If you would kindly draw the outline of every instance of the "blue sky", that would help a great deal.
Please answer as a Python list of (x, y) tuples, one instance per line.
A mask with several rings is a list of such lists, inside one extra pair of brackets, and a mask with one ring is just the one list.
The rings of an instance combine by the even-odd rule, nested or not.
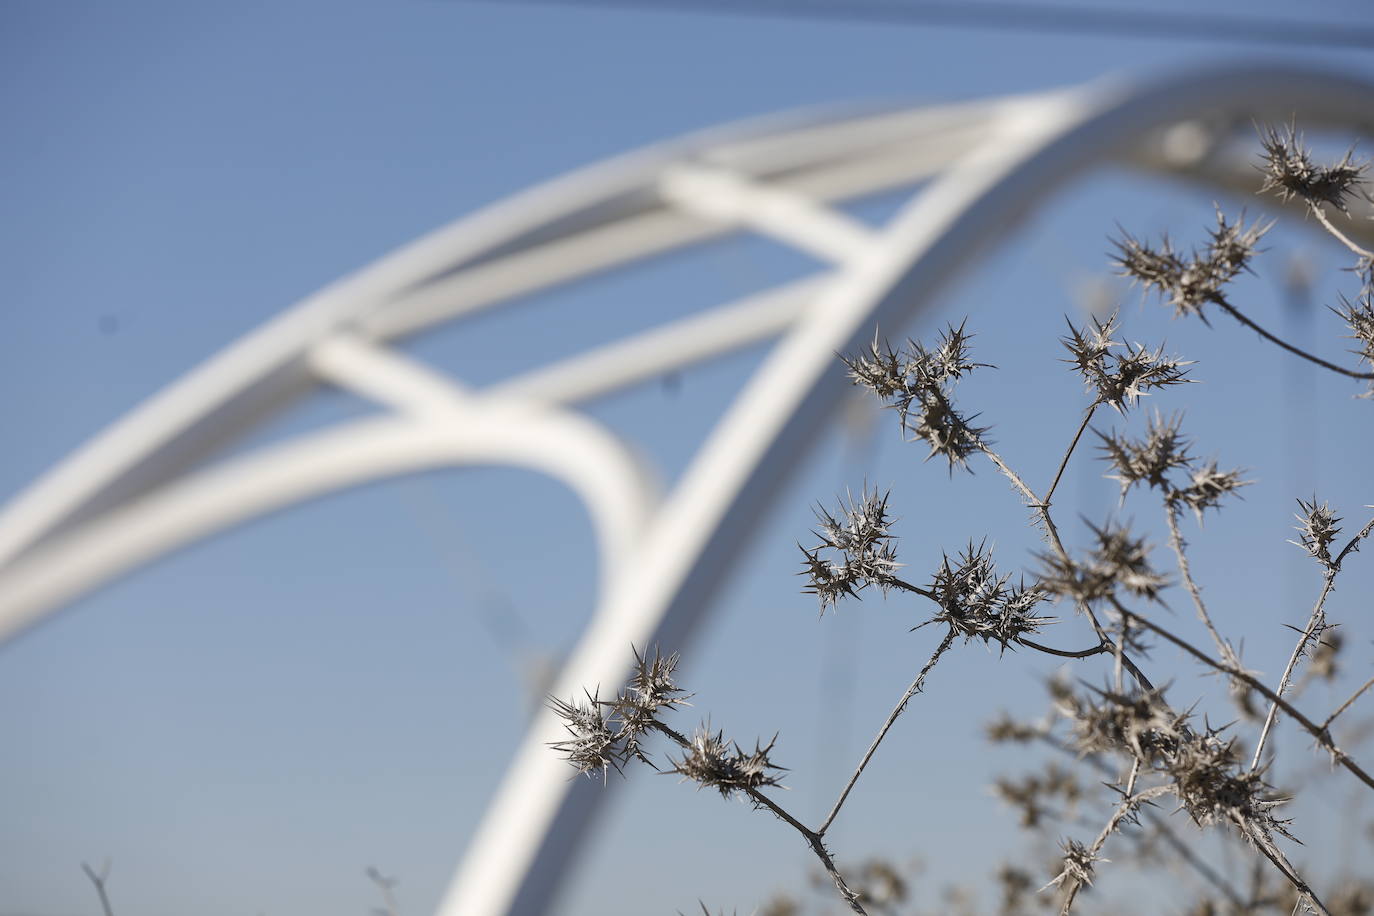
[[(110, 422), (300, 297), (418, 235), (541, 180), (636, 146), (735, 119), (824, 103), (948, 100), (1056, 87), (1124, 71), (1152, 72), (1239, 59), (1304, 61), (1374, 78), (1369, 53), (1241, 47), (1203, 37), (1167, 41), (450, 2), (63, 4), (10, 2), (0, 7), (1, 265), (5, 279), (0, 497), (9, 497)], [(583, 512), (567, 490), (534, 475), (496, 470), (438, 474), (362, 488), (215, 537), (104, 589), (0, 652), (0, 915), (75, 916), (96, 908), (78, 863), (112, 857), (116, 913), (361, 914), (376, 902), (364, 866), (399, 875), (404, 913), (431, 911), (515, 744), (529, 703), (526, 673), (570, 646), (593, 604), (595, 562)], [(823, 811), (860, 749), (936, 639), (910, 604), (869, 601), (820, 620), (794, 575), (811, 503), (866, 480), (893, 488), (905, 560), (919, 579), (945, 549), (988, 535), (1009, 568), (1027, 565), (1034, 542), (1016, 502), (990, 471), (951, 479), (883, 423), (856, 422), (826, 437), (762, 532), (682, 669), (695, 709), (742, 741), (777, 731), (793, 808)], [(1294, 497), (1319, 493), (1354, 523), (1369, 502), (1370, 405), (1223, 324), (1210, 332), (1180, 322), (1116, 284), (1134, 340), (1161, 340), (1199, 364), (1187, 415), (1202, 452), (1251, 468), (1259, 484), (1192, 539), (1224, 631), (1246, 635), (1247, 660), (1274, 676), (1318, 581), (1286, 540)], [(1117, 227), (1194, 237), (1210, 220), (1211, 198), (1104, 169), (1055, 199), (945, 298), (940, 318), (966, 315), (997, 372), (966, 386), (1010, 458), (1038, 479), (1051, 470), (1083, 399), (1077, 382), (1054, 363), (1062, 315), (1105, 271), (1106, 236)], [(1027, 843), (985, 785), (1019, 759), (980, 742), (980, 724), (997, 709), (1039, 710), (1038, 680), (1055, 667), (1022, 655), (1000, 661), (971, 645), (946, 662), (893, 736), (832, 836), (842, 857), (923, 858), (929, 902), (945, 881), (977, 880)], [(688, 911), (698, 898), (747, 914), (773, 891), (803, 883), (807, 851), (774, 821), (643, 771), (619, 791), (557, 911), (580, 916)], [(414, 342), (408, 350), (472, 382), (490, 381), (593, 342), (796, 275), (805, 262), (764, 242), (711, 246)], [(632, 435), (672, 479), (758, 361), (751, 351), (592, 405), (592, 415)], [(1315, 269), (1317, 301), (1333, 301), (1344, 259), (1309, 228), (1288, 219), (1241, 292), (1258, 316), (1332, 354), (1344, 346), (1332, 321), (1284, 314), (1278, 287), (1294, 257)], [(1113, 508), (1113, 487), (1087, 459), (1075, 464), (1070, 510), (1096, 516)], [(255, 441), (287, 436), (364, 409), (337, 394), (310, 403)], [(1368, 557), (1355, 557), (1332, 614), (1354, 616), (1374, 592)], [(1295, 832), (1317, 848), (1343, 830), (1334, 807), (1320, 800), (1303, 809)], [(1348, 624), (1349, 683), (1369, 677), (1369, 615)], [(1309, 4), (1313, 20), (1374, 24), (1365, 3)], [(1161, 648), (1154, 663), (1178, 674), (1180, 698), (1216, 688)], [(1286, 4), (1225, 3), (1216, 9), (1287, 16)], [(1159, 512), (1144, 501), (1123, 510), (1148, 527)], [(896, 204), (877, 200), (854, 211), (876, 221)], [(1313, 706), (1341, 699), (1340, 687), (1312, 689)], [(1066, 620), (1059, 644), (1082, 642), (1081, 623)]]

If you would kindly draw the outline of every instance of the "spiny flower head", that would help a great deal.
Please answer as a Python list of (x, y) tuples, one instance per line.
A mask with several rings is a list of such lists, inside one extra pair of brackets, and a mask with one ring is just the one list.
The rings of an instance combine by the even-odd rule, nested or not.
[(927, 623), (945, 623), (966, 639), (981, 638), (985, 643), (998, 642), (1004, 650), (1019, 637), (1034, 632), (1051, 618), (1035, 615), (1032, 610), (1047, 597), (1037, 585), (1027, 586), (1022, 582), (1014, 586), (1010, 584), (1011, 574), (998, 574), (985, 541), (975, 546), (972, 541), (955, 559), (945, 554), (927, 589), (941, 609)]
[(564, 727), (571, 737), (551, 744), (554, 749), (565, 755), (572, 766), (591, 779), (598, 770), (605, 781), (611, 767), (621, 772), (622, 766), (621, 754), (602, 703), (594, 693), (587, 693), (585, 702), (575, 699), (569, 703), (553, 696), (549, 700), (550, 706), (563, 721)]
[(652, 660), (646, 652), (643, 656), (631, 647), (635, 657), (635, 666), (627, 685), (614, 700), (599, 702), (611, 710), (610, 725), (615, 726), (614, 739), (619, 745), (621, 759), (627, 761), (631, 756), (653, 765), (642, 749), (642, 738), (656, 723), (659, 710), (684, 705), (689, 695), (675, 685), (673, 674), (680, 660), (679, 652), (665, 658), (656, 649)]
[(1186, 375), (1191, 362), (1164, 356), (1162, 347), (1151, 350), (1140, 344), (1129, 344), (1114, 337), (1117, 330), (1116, 318), (1113, 314), (1105, 324), (1093, 317), (1091, 329), (1079, 329), (1069, 322), (1070, 335), (1060, 339), (1073, 358), (1067, 361), (1083, 375), (1088, 390), (1095, 393), (1098, 402), (1108, 404), (1121, 413), (1138, 402), (1139, 398), (1153, 390), (1187, 382)]
[(1066, 884), (1070, 887), (1090, 886), (1095, 872), (1095, 863), (1111, 861), (1096, 856), (1087, 846), (1076, 840), (1069, 839), (1062, 842), (1061, 847), (1063, 854), (1060, 873), (1045, 888)]
[(1329, 204), (1347, 213), (1347, 200), (1356, 196), (1366, 196), (1363, 187), (1368, 161), (1355, 161), (1353, 148), (1347, 151), (1339, 162), (1326, 166), (1316, 164), (1294, 124), (1283, 128), (1265, 127), (1260, 130), (1260, 140), (1263, 150), (1262, 160), (1259, 167), (1264, 179), (1261, 191), (1273, 191), (1284, 200), (1299, 198), (1314, 206)]
[(1233, 739), (1222, 741), (1217, 731), (1209, 729), (1204, 732), (1194, 732), (1178, 745), (1167, 758), (1164, 768), (1174, 784), (1174, 789), (1195, 823), (1203, 827), (1219, 824), (1233, 824), (1248, 835), (1252, 830), (1266, 837), (1275, 832), (1290, 837), (1285, 824), (1273, 816), (1272, 810), (1284, 801), (1271, 797), (1261, 772), (1242, 768)]
[(1051, 809), (1047, 803), (1057, 801), (1071, 810), (1082, 799), (1083, 789), (1073, 774), (1055, 763), (1051, 763), (1041, 772), (1028, 773), (1017, 779), (1001, 777), (993, 783), (993, 791), (1000, 799), (1019, 811), (1021, 827), (1034, 828)]
[(890, 529), (892, 522), (887, 510), (889, 493), (864, 488), (857, 499), (851, 494), (841, 502), (838, 513), (833, 513), (819, 506), (815, 509), (819, 527), (813, 532), (821, 543), (810, 549), (803, 548), (803, 574), (809, 578), (804, 592), (818, 595), (822, 612), (836, 605), (840, 598), (851, 596), (871, 584), (886, 589), (894, 580), (895, 570), (901, 566), (896, 560)]
[(709, 725), (703, 725), (695, 732), (681, 760), (669, 760), (674, 765), (668, 771), (698, 784), (698, 788), (709, 787), (717, 789), (724, 798), (729, 798), (734, 792), (778, 785), (778, 777), (772, 771), (785, 771), (782, 767), (772, 763), (769, 754), (776, 740), (776, 736), (765, 746), (757, 744), (753, 752), (745, 753), (738, 744), (724, 740), (722, 731), (711, 732)]
[(987, 723), (984, 728), (985, 738), (992, 743), (1027, 743), (1045, 735), (1048, 729), (1040, 724), (1022, 722), (1012, 718), (1007, 712), (1003, 712)]
[(938, 343), (931, 349), (916, 341), (908, 341), (906, 350), (896, 351), (875, 337), (867, 354), (842, 358), (854, 383), (870, 390), (887, 406), (897, 411), (902, 431), (930, 445), (927, 459), (938, 454), (946, 458), (951, 471), (957, 466), (966, 468), (968, 457), (976, 451), (987, 428), (972, 425), (972, 417), (964, 417), (953, 405), (953, 387), (965, 375), (988, 364), (974, 362), (969, 355), (968, 341), (971, 337), (962, 322), (958, 327), (951, 325), (941, 334)]
[(1186, 735), (1185, 718), (1175, 713), (1165, 701), (1162, 690), (1120, 692), (1110, 689), (1093, 689), (1093, 696), (1070, 695), (1060, 703), (1061, 710), (1071, 720), (1075, 745), (1082, 755), (1106, 752), (1126, 752), (1148, 766), (1153, 764), (1160, 755), (1171, 752)]
[(1172, 491), (1169, 498), (1192, 509), (1201, 525), (1204, 510), (1219, 507), (1221, 498), (1252, 482), (1241, 479), (1243, 471), (1239, 469), (1220, 471), (1215, 460), (1209, 460), (1205, 465), (1191, 470), (1190, 481), (1186, 487)]
[[(1358, 346), (1350, 351), (1356, 354), (1360, 362), (1366, 364), (1370, 370), (1374, 370), (1374, 290), (1366, 288), (1353, 303), (1342, 295), (1340, 308), (1331, 309), (1346, 325), (1350, 332), (1347, 336), (1357, 342)], [(1371, 382), (1370, 388), (1362, 397), (1374, 397), (1374, 382)], [(1366, 283), (1374, 284), (1374, 274)]]
[(1260, 240), (1273, 224), (1253, 224), (1245, 228), (1242, 218), (1231, 224), (1218, 209), (1216, 227), (1210, 231), (1207, 244), (1188, 253), (1176, 250), (1168, 238), (1164, 236), (1157, 245), (1151, 246), (1124, 232), (1113, 243), (1117, 250), (1114, 259), (1120, 273), (1146, 288), (1156, 290), (1174, 307), (1176, 315), (1197, 315), (1205, 320), (1204, 305), (1219, 300), (1223, 287), (1242, 271), (1246, 270)]
[(1294, 528), (1300, 533), (1300, 541), (1289, 541), (1301, 547), (1324, 566), (1331, 566), (1332, 560), (1329, 547), (1341, 530), (1338, 525), (1342, 518), (1335, 516), (1328, 503), (1318, 505), (1314, 497), (1312, 501), (1297, 500), (1302, 511), (1294, 515), (1301, 523)]
[(1107, 475), (1120, 483), (1122, 501), (1133, 484), (1142, 483), (1149, 487), (1167, 491), (1170, 486), (1168, 476), (1171, 471), (1188, 467), (1192, 460), (1187, 451), (1189, 443), (1181, 433), (1182, 414), (1175, 414), (1169, 417), (1157, 413), (1149, 420), (1145, 440), (1137, 441), (1111, 433), (1096, 432), (1102, 442), (1101, 448), (1116, 474)]
[(601, 700), (597, 692), (584, 692), (587, 699), (567, 701), (549, 696), (548, 705), (562, 721), (565, 729), (571, 737), (551, 744), (554, 749), (565, 755), (571, 765), (589, 778), (600, 770), (604, 782), (611, 768), (623, 773), (623, 766), (633, 758), (653, 765), (641, 747), (644, 735), (659, 725), (657, 715), (662, 710), (686, 704), (687, 695), (674, 683), (673, 674), (680, 660), (677, 652), (665, 657), (656, 649), (651, 659), (647, 652), (642, 655), (633, 648), (635, 664), (627, 684), (613, 700)]
[(1158, 601), (1160, 591), (1169, 584), (1168, 578), (1148, 565), (1149, 547), (1145, 539), (1132, 537), (1128, 526), (1109, 523), (1100, 528), (1088, 523), (1097, 541), (1085, 560), (1079, 561), (1062, 557), (1056, 553), (1039, 554), (1041, 565), (1040, 584), (1048, 593), (1084, 602), (1090, 602), (1107, 598), (1119, 587), (1134, 595)]

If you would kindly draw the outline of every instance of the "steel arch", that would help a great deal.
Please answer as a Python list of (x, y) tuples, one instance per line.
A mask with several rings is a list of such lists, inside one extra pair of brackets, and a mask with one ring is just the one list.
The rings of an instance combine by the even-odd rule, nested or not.
[[(903, 324), (1039, 201), (1098, 161), (1120, 161), (1236, 187), (1254, 183), (1218, 140), (1229, 123), (1302, 114), (1304, 122), (1367, 130), (1374, 115), (1374, 85), (1308, 69), (1238, 65), (1138, 84), (1114, 80), (1054, 93), (940, 107), (784, 120), (690, 138), (589, 168), (441, 230), (312, 296), (136, 410), (18, 497), (0, 517), (0, 639), (14, 635), (85, 591), (159, 555), (251, 516), (362, 481), (442, 464), (501, 462), (534, 467), (565, 480), (582, 496), (598, 526), (603, 563), (600, 606), (555, 684), (560, 694), (623, 677), (630, 644), (677, 646), (687, 639), (757, 517), (779, 492), (785, 473), (823, 425), (841, 392), (834, 352), (853, 349), (873, 327)], [(732, 231), (766, 234), (834, 263), (833, 270), (485, 389), (471, 391), (393, 351), (387, 342), (582, 276)], [(533, 721), (440, 909), (442, 916), (543, 913), (601, 794), (581, 782), (570, 783), (545, 743), (558, 737), (558, 722), (545, 713)], [(625, 442), (569, 407), (578, 401), (752, 341), (782, 338), (714, 430), (675, 489), (663, 497)], [(211, 468), (205, 464), (243, 433), (322, 383), (348, 387), (388, 407), (391, 418), (363, 421)], [(929, 181), (887, 228), (869, 231), (824, 204)]]

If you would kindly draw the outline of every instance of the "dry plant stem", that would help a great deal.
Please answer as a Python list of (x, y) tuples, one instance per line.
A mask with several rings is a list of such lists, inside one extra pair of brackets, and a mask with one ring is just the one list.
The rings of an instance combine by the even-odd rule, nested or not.
[(104, 916), (113, 916), (113, 911), (105, 887), (109, 871), (109, 863), (107, 859), (102, 866), (101, 872), (97, 873), (87, 864), (83, 862), (81, 866), (83, 870), (95, 887), (101, 903)]
[(1374, 379), (1374, 373), (1363, 373), (1348, 369), (1316, 356), (1288, 343), (1265, 329), (1250, 319), (1228, 302), (1224, 296), (1216, 294), (1208, 298), (1242, 324), (1258, 333), (1259, 335), (1282, 348), (1302, 358), (1327, 369), (1354, 379), (1369, 380)]
[[(768, 797), (756, 789), (746, 787), (742, 789), (758, 807), (766, 808), (777, 817), (795, 829), (806, 841), (820, 861), (840, 894), (853, 912), (866, 916), (866, 911), (859, 902), (858, 895), (849, 887), (824, 846), (823, 837), (824, 828), (820, 831), (813, 831)], [(692, 746), (685, 736), (663, 723), (654, 721), (651, 726), (671, 739), (686, 751)]]
[(1318, 220), (1328, 232), (1348, 249), (1359, 257), (1369, 259), (1374, 258), (1374, 253), (1361, 247), (1337, 228), (1329, 219), (1321, 206), (1313, 204), (1310, 208)]
[(1327, 718), (1322, 724), (1323, 730), (1327, 729), (1334, 720), (1351, 706), (1360, 696), (1374, 685), (1374, 678), (1371, 678), (1362, 686)]
[(1373, 790), (1374, 779), (1341, 749), (1336, 746), (1328, 733), (1268, 687), (1244, 670), (1212, 658), (1186, 641), (1150, 620), (1125, 608), (1113, 597), (1111, 602), (1117, 611), (1185, 651), (1199, 661), (1220, 672), (1231, 676), (1251, 687), (1275, 704), (1312, 735), (1322, 747), (1332, 754), (1334, 759)]
[[(1323, 586), (1307, 624), (1301, 632), (1299, 640), (1292, 653), (1280, 679), (1277, 692), (1281, 697), (1291, 684), (1291, 677), (1308, 644), (1325, 624), (1324, 605), (1327, 597), (1334, 586), (1335, 573), (1329, 568), (1325, 571)], [(1252, 758), (1251, 769), (1255, 769), (1259, 766), (1268, 738), (1277, 719), (1278, 703), (1271, 703)]]
[[(1346, 556), (1357, 548), (1360, 541), (1369, 536), (1374, 529), (1374, 519), (1370, 520), (1345, 546), (1325, 568), (1323, 587), (1308, 621), (1289, 659), (1279, 683), (1277, 692), (1280, 697), (1291, 684), (1292, 675), (1308, 644), (1325, 625), (1325, 601), (1334, 587), (1335, 579)], [(1277, 719), (1278, 704), (1271, 703), (1251, 764), (1252, 770), (1258, 767), (1269, 735)]]
[(1111, 647), (1106, 644), (1100, 644), (1087, 650), (1071, 651), (1055, 649), (1038, 643), (1023, 637), (1017, 637), (1016, 642), (1021, 645), (1047, 654), (1065, 658), (1085, 658), (1111, 651)]
[(1220, 655), (1224, 660), (1233, 661), (1233, 652), (1229, 644), (1225, 642), (1215, 627), (1212, 621), (1201, 596), (1199, 588), (1192, 576), (1185, 549), (1186, 545), (1181, 533), (1178, 520), (1179, 510), (1177, 503), (1166, 499), (1165, 506), (1170, 534), (1170, 543), (1175, 554), (1182, 579), (1193, 601), (1199, 617), (1212, 637)]
[(926, 677), (946, 650), (951, 646), (956, 635), (955, 629), (951, 628), (934, 652), (928, 662), (921, 670), (893, 709), (876, 735), (851, 776), (831, 810), (816, 832), (816, 838), (822, 838), (835, 819), (854, 786), (888, 732), (913, 697), (920, 692)]
[[(1163, 785), (1150, 788), (1134, 795), (1130, 795), (1120, 803), (1103, 829), (1088, 850), (1089, 855), (1095, 857), (1101, 850), (1110, 836), (1133, 811), (1146, 801), (1172, 791), (1172, 786)], [(1060, 916), (1068, 916), (1081, 885), (1076, 881), (1068, 886), (1065, 900), (1060, 910)]]
[(895, 577), (890, 581), (892, 586), (921, 596), (938, 603), (936, 595), (925, 589)]
[(1044, 507), (1047, 511), (1051, 504), (1054, 493), (1058, 486), (1066, 469), (1071, 457), (1088, 426), (1090, 421), (1101, 401), (1094, 401), (1087, 409), (1082, 420), (1062, 458), (1053, 480), (1042, 501)]
[(1248, 830), (1244, 824), (1238, 823), (1238, 828), (1253, 840), (1255, 846), (1284, 876), (1308, 901), (1321, 916), (1330, 916), (1329, 911), (1279, 849), (1268, 838), (1253, 831)]

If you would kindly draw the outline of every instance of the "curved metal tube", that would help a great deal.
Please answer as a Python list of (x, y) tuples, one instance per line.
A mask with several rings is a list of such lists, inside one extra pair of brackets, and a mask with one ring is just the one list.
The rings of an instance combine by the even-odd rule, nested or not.
[(516, 403), (419, 419), (364, 420), (265, 450), (227, 465), (202, 471), (40, 547), (0, 573), (0, 640), (36, 622), (44, 613), (141, 564), (234, 525), (310, 499), (375, 480), (436, 468), (481, 465), (513, 466), (543, 472), (569, 485), (588, 508), (598, 537), (604, 582), (631, 556), (655, 499), (652, 481), (616, 439), (586, 418)]

